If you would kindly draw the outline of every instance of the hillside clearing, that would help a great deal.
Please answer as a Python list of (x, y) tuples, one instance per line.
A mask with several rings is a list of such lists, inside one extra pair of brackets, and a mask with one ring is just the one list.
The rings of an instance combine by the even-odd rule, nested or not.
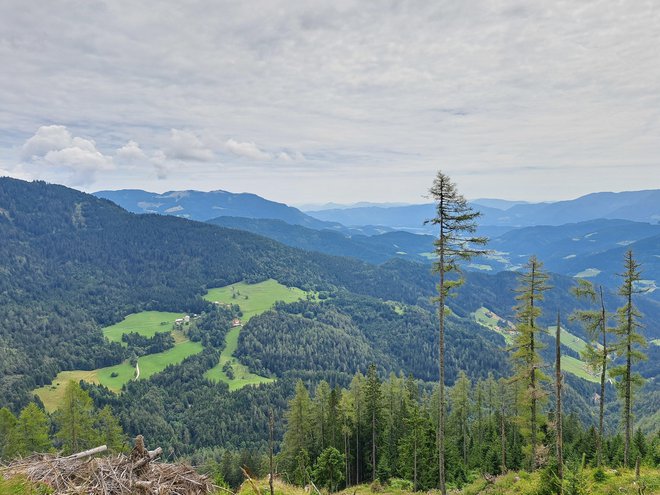
[[(243, 315), (241, 319), (242, 325), (246, 324), (251, 318), (268, 310), (278, 301), (289, 303), (297, 301), (306, 297), (307, 293), (297, 288), (287, 287), (272, 279), (255, 284), (249, 284), (242, 282), (219, 288), (210, 289), (204, 298), (209, 301), (224, 304), (235, 304), (239, 306)], [(241, 326), (231, 328), (226, 337), (226, 345), (221, 354), (218, 364), (213, 368), (207, 371), (204, 376), (213, 381), (223, 381), (228, 384), (230, 390), (236, 390), (248, 385), (272, 382), (272, 378), (262, 377), (252, 373), (234, 357), (238, 344)], [(229, 362), (234, 376), (231, 379), (223, 369)]]
[(176, 319), (184, 317), (183, 314), (171, 312), (145, 311), (128, 315), (120, 322), (102, 329), (103, 334), (109, 341), (122, 343), (122, 335), (128, 333), (134, 332), (145, 337), (152, 337), (157, 333), (170, 332)]

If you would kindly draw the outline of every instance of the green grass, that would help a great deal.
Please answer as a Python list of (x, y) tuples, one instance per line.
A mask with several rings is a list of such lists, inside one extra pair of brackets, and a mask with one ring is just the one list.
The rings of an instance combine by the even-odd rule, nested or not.
[(127, 333), (134, 332), (146, 337), (152, 337), (157, 333), (171, 331), (175, 320), (184, 316), (183, 314), (170, 312), (146, 311), (129, 315), (120, 322), (114, 325), (103, 328), (103, 334), (109, 341), (122, 343), (122, 335)]
[[(487, 308), (483, 307), (477, 310), (474, 314), (474, 318), (478, 323), (487, 328), (498, 333), (504, 337), (508, 346), (513, 342), (513, 335), (509, 334), (506, 330), (498, 326), (498, 322), (503, 320), (497, 315), (491, 312)], [(591, 382), (598, 383), (600, 379), (587, 371), (586, 363), (574, 357), (564, 355), (562, 358), (562, 369), (566, 372)], [(580, 352), (587, 346), (586, 342), (563, 328), (561, 329), (562, 343), (576, 352)], [(547, 331), (554, 336), (555, 328), (550, 326)]]
[(6, 480), (0, 471), (0, 494), (5, 495), (43, 495), (53, 493), (51, 488), (42, 484), (33, 483), (22, 477), (13, 477)]
[[(283, 285), (274, 280), (270, 279), (256, 284), (249, 284), (242, 282), (219, 288), (210, 289), (204, 297), (208, 301), (226, 304), (237, 304), (240, 308), (243, 315), (241, 319), (242, 324), (247, 323), (251, 318), (268, 310), (278, 301), (291, 303), (306, 297), (307, 293), (297, 288), (290, 288)], [(248, 385), (272, 382), (272, 378), (262, 377), (252, 373), (234, 357), (238, 344), (241, 327), (233, 327), (226, 336), (226, 345), (221, 354), (219, 362), (215, 367), (207, 371), (204, 376), (213, 381), (223, 381), (228, 384), (230, 390), (236, 390)], [(230, 379), (222, 369), (228, 361), (232, 364), (234, 378)]]
[(163, 352), (144, 356), (141, 356), (138, 360), (138, 364), (140, 368), (140, 373), (139, 380), (146, 379), (163, 370), (170, 364), (178, 364), (186, 358), (202, 351), (203, 347), (201, 343), (187, 340), (176, 345), (172, 348)]
[[(481, 306), (474, 314), (475, 321), (493, 331), (494, 331), (503, 336), (507, 345), (511, 344), (513, 338), (506, 328), (510, 328), (505, 320), (500, 317), (486, 308)], [(508, 326), (505, 328), (498, 325), (500, 321), (505, 323)]]
[[(114, 392), (120, 392), (124, 384), (134, 379), (136, 375), (136, 370), (127, 360), (117, 365), (93, 370), (77, 370), (60, 372), (50, 385), (38, 388), (33, 391), (42, 401), (47, 411), (52, 412), (59, 408), (62, 402), (66, 384), (72, 380), (76, 382), (83, 380), (90, 383), (104, 385)], [(139, 357), (138, 362), (140, 369), (139, 379), (147, 379), (156, 373), (163, 371), (169, 364), (178, 364), (186, 358), (203, 350), (201, 343), (189, 341), (180, 331), (173, 331), (175, 346), (163, 352)]]
[[(573, 334), (569, 331), (562, 327), (561, 328), (561, 344), (567, 347), (576, 352), (581, 353), (586, 349), (587, 343), (582, 339)], [(546, 332), (554, 338), (556, 333), (556, 326), (549, 326)]]
[(582, 361), (571, 356), (562, 355), (561, 362), (562, 367), (562, 371), (570, 373), (578, 377), (594, 383), (600, 383), (600, 378), (591, 373), (587, 371), (586, 363)]

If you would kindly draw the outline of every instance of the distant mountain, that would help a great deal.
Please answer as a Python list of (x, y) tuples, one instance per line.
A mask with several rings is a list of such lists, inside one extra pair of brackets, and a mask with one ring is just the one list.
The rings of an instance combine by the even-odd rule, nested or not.
[(379, 264), (393, 258), (399, 258), (426, 263), (431, 262), (427, 256), (433, 249), (433, 237), (428, 235), (420, 235), (402, 231), (396, 231), (385, 233), (374, 233), (366, 228), (366, 235), (348, 235), (338, 232), (327, 230), (316, 230), (296, 225), (291, 225), (280, 220), (262, 219), (254, 219), (238, 217), (218, 217), (207, 222), (212, 224), (252, 232), (273, 239), (286, 245), (310, 251), (315, 251), (333, 255), (351, 257), (372, 263)]
[(106, 190), (93, 193), (98, 197), (110, 200), (127, 210), (134, 213), (153, 213), (176, 216), (200, 221), (204, 221), (221, 216), (233, 216), (253, 218), (263, 218), (278, 219), (293, 225), (302, 225), (309, 228), (320, 229), (341, 229), (340, 225), (316, 219), (296, 209), (285, 204), (271, 201), (254, 194), (244, 193), (233, 193), (220, 190), (208, 192), (190, 190), (184, 191), (171, 191), (161, 194), (140, 190)]
[[(337, 222), (347, 226), (370, 225), (381, 225), (397, 230), (402, 230), (415, 233), (435, 234), (436, 229), (431, 225), (425, 225), (426, 221), (434, 217), (436, 211), (433, 203), (390, 207), (376, 206), (307, 211), (309, 215), (321, 220), (331, 222)], [(506, 214), (502, 210), (474, 204), (473, 208), (483, 214), (479, 222), (482, 234), (490, 237), (500, 235), (512, 228), (508, 226), (501, 226), (497, 223), (497, 219)]]
[(621, 219), (641, 222), (656, 223), (660, 222), (660, 190), (647, 190), (618, 193), (602, 192), (586, 195), (573, 200), (561, 201), (553, 203), (523, 204), (514, 206), (498, 217), (496, 225), (524, 226), (537, 225), (559, 225), (601, 218), (610, 219)]
[(304, 212), (311, 211), (319, 211), (333, 209), (342, 209), (364, 207), (382, 207), (386, 208), (391, 207), (407, 206), (411, 203), (393, 202), (380, 203), (366, 202), (360, 202), (349, 204), (345, 204), (330, 202), (328, 203), (318, 203), (297, 205), (297, 207)]
[(518, 269), (533, 254), (543, 261), (548, 270), (572, 277), (584, 277), (614, 289), (620, 284), (620, 278), (616, 275), (622, 271), (623, 256), (626, 250), (632, 249), (637, 260), (641, 263), (646, 288), (651, 289), (648, 295), (656, 299), (660, 299), (660, 290), (653, 290), (654, 286), (660, 287), (660, 225), (624, 220), (613, 220), (602, 219), (557, 226), (538, 226), (515, 229), (491, 240), (488, 247), (494, 252), (486, 257), (474, 262), (474, 266), (490, 271)]
[[(526, 203), (512, 204), (506, 200), (486, 199), (476, 200), (470, 203), (474, 209), (483, 213), (478, 223), (487, 235), (494, 237), (514, 228), (541, 225), (560, 225), (598, 219), (619, 219), (657, 224), (660, 220), (660, 190), (641, 191), (614, 193), (604, 192), (591, 194), (572, 200), (549, 203)], [(432, 218), (435, 212), (432, 203), (397, 207), (365, 207), (319, 210), (306, 212), (312, 216), (323, 221), (336, 222), (349, 226), (369, 224), (386, 226), (399, 230), (432, 233), (432, 228), (423, 225), (425, 220)]]
[(476, 205), (503, 210), (507, 210), (512, 207), (523, 204), (530, 204), (529, 202), (523, 201), (515, 201), (505, 200), (493, 198), (480, 198), (469, 201), (471, 204)]

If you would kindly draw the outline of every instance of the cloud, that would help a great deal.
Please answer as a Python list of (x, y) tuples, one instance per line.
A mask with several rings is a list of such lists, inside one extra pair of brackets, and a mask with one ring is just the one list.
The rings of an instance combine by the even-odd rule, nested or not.
[[(99, 174), (105, 187), (148, 187), (159, 177), (173, 187), (257, 190), (290, 201), (330, 201), (391, 200), (392, 190), (401, 201), (415, 201), (427, 188), (439, 166), (455, 177), (466, 196), (502, 196), (527, 199), (551, 199), (596, 190), (659, 187), (658, 178), (647, 173), (660, 157), (660, 65), (656, 61), (660, 20), (655, 2), (524, 2), (509, 0), (461, 2), (408, 0), (399, 2), (259, 0), (251, 2), (209, 2), (202, 10), (193, 2), (161, 1), (172, 15), (153, 23), (153, 9), (143, 3), (120, 0), (103, 9), (87, 5), (78, 16), (70, 16), (57, 2), (4, 1), (0, 21), (0, 57), (13, 76), (3, 80), (0, 100), (0, 168), (13, 171), (19, 156), (37, 170), (31, 157), (70, 147), (72, 127), (46, 126), (34, 133), (44, 122), (75, 122), (80, 135), (93, 136), (101, 153), (112, 153), (118, 163), (131, 163), (130, 172)], [(625, 174), (598, 173), (601, 167), (619, 165)], [(74, 153), (51, 155), (54, 161), (78, 160)], [(165, 152), (154, 176), (153, 150)], [(237, 163), (218, 164), (223, 154), (234, 156)], [(129, 141), (137, 142), (148, 158), (143, 159)], [(49, 180), (59, 180), (51, 164)], [(544, 172), (528, 169), (541, 162)], [(292, 185), (291, 170), (300, 171)]]
[(36, 157), (42, 157), (52, 150), (60, 150), (71, 145), (72, 141), (72, 136), (65, 126), (59, 125), (50, 125), (48, 126), (41, 126), (34, 135), (25, 142), (22, 147), (21, 158), (25, 160), (30, 160)]
[(263, 151), (253, 142), (239, 142), (230, 138), (225, 142), (225, 148), (230, 152), (237, 156), (249, 158), (255, 160), (267, 160), (272, 158), (272, 155)]
[(129, 142), (117, 150), (116, 156), (121, 159), (131, 162), (135, 162), (144, 160), (148, 159), (146, 155), (140, 147), (138, 143), (132, 140), (129, 141)]
[(41, 126), (35, 134), (23, 144), (21, 155), (24, 161), (24, 167), (37, 173), (41, 170), (49, 173), (58, 172), (64, 174), (68, 184), (76, 186), (84, 186), (93, 183), (98, 172), (113, 170), (114, 166), (112, 158), (103, 154), (98, 150), (94, 141), (89, 139), (73, 136), (65, 126), (57, 125)]
[(214, 160), (214, 154), (212, 150), (205, 146), (199, 138), (192, 132), (175, 129), (171, 129), (169, 143), (165, 153), (168, 158), (182, 160), (189, 160), (206, 162)]

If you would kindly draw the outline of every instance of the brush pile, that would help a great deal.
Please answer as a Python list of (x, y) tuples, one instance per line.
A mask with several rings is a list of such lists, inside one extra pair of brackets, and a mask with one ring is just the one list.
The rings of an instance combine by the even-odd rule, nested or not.
[(144, 447), (143, 438), (138, 436), (135, 447), (129, 457), (123, 454), (96, 458), (90, 457), (106, 450), (105, 446), (99, 447), (67, 457), (59, 457), (47, 454), (40, 454), (16, 461), (4, 468), (0, 468), (0, 474), (6, 478), (22, 476), (33, 482), (44, 484), (52, 488), (54, 495), (127, 495), (132, 494), (155, 495), (204, 495), (214, 493), (216, 488), (207, 477), (199, 474), (192, 467), (181, 464), (170, 464), (155, 462), (162, 452), (161, 448), (148, 452)]

